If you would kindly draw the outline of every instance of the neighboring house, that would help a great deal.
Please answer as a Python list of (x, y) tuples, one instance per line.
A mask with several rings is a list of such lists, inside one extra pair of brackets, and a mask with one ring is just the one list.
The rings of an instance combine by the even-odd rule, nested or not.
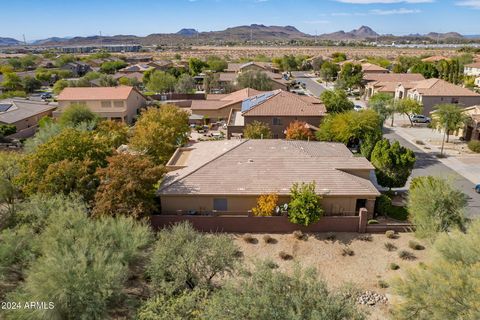
[(148, 62), (147, 65), (161, 71), (166, 71), (171, 68), (174, 67), (174, 63), (172, 61), (168, 60), (154, 60), (156, 61)]
[(80, 77), (86, 74), (87, 72), (92, 71), (91, 67), (86, 63), (78, 61), (74, 62), (70, 62), (61, 67), (61, 69), (71, 71), (74, 77)]
[(467, 76), (473, 76), (477, 77), (480, 76), (480, 61), (470, 64), (464, 66), (464, 74)]
[(361, 63), (362, 70), (364, 74), (384, 74), (389, 73), (389, 70), (377, 65), (369, 63)]
[(58, 105), (46, 103), (48, 102), (26, 100), (22, 99), (6, 99), (4, 100), (0, 100), (0, 124), (4, 124), (15, 125), (17, 133), (14, 135), (19, 138), (26, 138), (34, 135), (35, 132), (38, 125), (38, 121), (43, 117), (48, 116), (52, 116), (52, 112), (57, 108)]
[(476, 78), (475, 79), (474, 83), (476, 87), (480, 87), (480, 76)]
[(476, 105), (468, 108), (465, 108), (464, 112), (466, 116), (467, 116), (469, 120), (466, 125), (464, 129), (459, 133), (466, 141), (475, 140), (480, 140), (480, 105)]
[(308, 96), (302, 96), (282, 90), (277, 90), (260, 94), (244, 99), (241, 104), (241, 109), (232, 109), (227, 124), (227, 138), (234, 136), (241, 137), (245, 126), (255, 121), (266, 123), (272, 132), (273, 138), (278, 139), (286, 138), (285, 132), (289, 124), (297, 120), (306, 123), (310, 129), (316, 130), (326, 113), (326, 109), (319, 99)]
[(474, 92), (468, 89), (450, 83), (440, 79), (432, 78), (425, 80), (412, 82), (410, 86), (399, 84), (396, 89), (395, 96), (396, 99), (402, 99), (406, 97), (416, 100), (423, 105), (423, 114), (427, 115), (434, 110), (434, 106), (441, 104), (458, 104), (464, 107), (472, 106), (480, 103), (480, 94)]
[(147, 64), (134, 64), (136, 65), (131, 65), (126, 67), (119, 70), (117, 71), (120, 73), (142, 73), (150, 69), (152, 69), (152, 67)]
[(290, 81), (285, 78), (283, 74), (279, 73), (277, 69), (270, 63), (253, 62), (243, 63), (229, 63), (227, 69), (223, 72), (219, 73), (219, 83), (222, 85), (229, 83), (236, 86), (238, 77), (242, 72), (251, 71), (258, 71), (263, 72), (270, 78), (272, 90), (281, 89), (287, 91), (289, 88)]
[(342, 143), (317, 142), (269, 139), (262, 140), (233, 140), (200, 142), (188, 147), (178, 148), (166, 166), (168, 172), (163, 180), (157, 193), (160, 198), (162, 214), (197, 214), (201, 215), (222, 214), (245, 214), (256, 206), (257, 198), (263, 194), (277, 193), (279, 199), (278, 206), (290, 202), (290, 189), (294, 183), (304, 183), (316, 182), (316, 191), (322, 198), (322, 206), (327, 216), (356, 216), (361, 208), (367, 208), (370, 217), (372, 217), (376, 198), (380, 194), (370, 179), (374, 168), (366, 158), (354, 156)]
[(54, 117), (59, 117), (64, 109), (74, 104), (79, 104), (87, 106), (93, 112), (102, 118), (105, 118), (130, 123), (134, 120), (139, 113), (141, 108), (145, 107), (146, 103), (146, 98), (138, 91), (134, 88), (129, 86), (120, 86), (116, 87), (67, 87), (60, 93), (57, 99), (59, 103), (59, 109), (53, 113)]
[(229, 94), (209, 94), (205, 100), (192, 100), (190, 109), (192, 114), (202, 115), (209, 120), (227, 120), (232, 109), (241, 111), (243, 99), (254, 96), (262, 92), (248, 88), (245, 89), (242, 89)]
[(139, 82), (141, 83), (143, 80), (143, 73), (139, 72), (123, 73), (118, 72), (111, 76), (116, 80), (118, 80), (122, 78), (135, 79)]
[(411, 84), (416, 81), (420, 81), (426, 79), (420, 74), (398, 73), (366, 73), (363, 78), (365, 85), (365, 98), (367, 99), (371, 98), (374, 94), (379, 93), (386, 93), (392, 95), (392, 97), (395, 95), (396, 87), (401, 83), (408, 87), (411, 87)]

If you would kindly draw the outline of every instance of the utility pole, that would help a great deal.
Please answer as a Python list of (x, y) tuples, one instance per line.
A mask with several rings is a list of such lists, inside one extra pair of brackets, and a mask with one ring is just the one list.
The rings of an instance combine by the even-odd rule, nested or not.
[(25, 34), (21, 35), (23, 36), (23, 39), (24, 45), (27, 45), (26, 38), (25, 39)]

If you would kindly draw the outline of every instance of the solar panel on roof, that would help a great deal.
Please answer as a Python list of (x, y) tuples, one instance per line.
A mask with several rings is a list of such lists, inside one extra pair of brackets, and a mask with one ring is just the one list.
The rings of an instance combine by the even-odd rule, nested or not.
[(4, 104), (0, 104), (0, 112), (5, 112), (9, 110), (12, 105), (11, 103), (2, 103)]
[(259, 104), (264, 102), (266, 100), (275, 95), (275, 92), (268, 92), (261, 94), (248, 98), (244, 99), (242, 102), (242, 106), (241, 111), (244, 112), (249, 110)]

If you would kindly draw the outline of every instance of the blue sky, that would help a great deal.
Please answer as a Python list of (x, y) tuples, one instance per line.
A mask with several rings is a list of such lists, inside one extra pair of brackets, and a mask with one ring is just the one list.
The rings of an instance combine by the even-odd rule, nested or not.
[(166, 33), (175, 32), (182, 28), (194, 28), (200, 31), (222, 30), (227, 27), (255, 23), (269, 25), (292, 25), (304, 32), (312, 34), (354, 29), (362, 25), (368, 25), (381, 34), (391, 33), (399, 35), (412, 33), (441, 32), (455, 31), (465, 34), (480, 34), (480, 0), (83, 0), (71, 1), (45, 0), (41, 1), (31, 0), (0, 0), (0, 7), (3, 14), (0, 20), (0, 37), (12, 37), (21, 40), (24, 33), (27, 41), (54, 36), (87, 36), (101, 33), (105, 35), (125, 34), (146, 35), (153, 33)]

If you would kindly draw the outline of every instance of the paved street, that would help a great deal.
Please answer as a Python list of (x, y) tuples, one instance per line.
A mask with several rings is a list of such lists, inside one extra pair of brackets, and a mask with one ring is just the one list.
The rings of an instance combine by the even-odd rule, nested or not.
[(471, 217), (480, 218), (480, 194), (478, 194), (473, 190), (474, 184), (459, 174), (442, 163), (434, 156), (424, 152), (416, 146), (401, 137), (387, 128), (385, 128), (385, 137), (391, 140), (396, 140), (400, 142), (400, 144), (414, 151), (417, 158), (416, 164), (411, 177), (432, 175), (433, 176), (439, 176), (451, 179), (455, 185), (469, 197), (468, 214)]
[(326, 90), (326, 88), (313, 80), (311, 77), (306, 76), (304, 71), (295, 71), (297, 72), (292, 72), (292, 74), (295, 78), (295, 80), (302, 82), (306, 84), (306, 89), (311, 92), (314, 96), (319, 97), (322, 92)]

